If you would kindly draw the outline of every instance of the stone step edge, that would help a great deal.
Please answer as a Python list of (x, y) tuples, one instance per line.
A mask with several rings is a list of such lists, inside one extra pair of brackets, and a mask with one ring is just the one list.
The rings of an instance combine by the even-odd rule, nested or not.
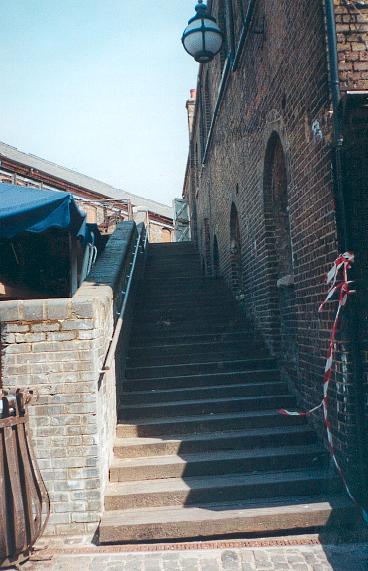
[[(285, 399), (285, 401), (295, 398), (289, 394), (280, 394), (272, 395), (268, 395), (239, 397), (235, 397), (211, 399), (197, 399), (189, 400), (169, 401), (150, 403), (146, 403), (130, 404), (126, 405), (124, 404), (119, 407), (119, 411), (133, 410), (137, 409), (142, 410), (150, 410), (151, 408), (166, 407), (177, 407), (196, 404), (201, 405), (225, 403), (231, 403), (240, 401), (245, 403), (260, 400), (268, 400), (272, 398)], [(279, 407), (281, 405), (275, 405), (275, 408)]]
[[(217, 420), (235, 420), (240, 418), (263, 417), (267, 416), (281, 418), (281, 416), (276, 409), (263, 409), (259, 410), (242, 412), (236, 412), (209, 414), (191, 415), (193, 416), (186, 415), (166, 418), (140, 419), (139, 422), (130, 422), (118, 420), (118, 426), (127, 427), (133, 427), (156, 425), (164, 425), (176, 424), (179, 422), (192, 422), (212, 420), (215, 418)], [(295, 419), (301, 419), (301, 417), (295, 417)]]
[[(236, 384), (214, 385), (207, 385), (184, 388), (166, 389), (150, 389), (143, 391), (130, 391), (125, 394), (131, 398), (152, 395), (153, 392), (156, 395), (174, 395), (180, 392), (190, 392), (194, 393), (209, 390), (223, 390), (236, 388), (245, 389), (249, 387), (256, 388), (261, 388), (265, 386), (280, 386), (282, 385), (287, 386), (287, 382), (280, 380), (272, 380), (256, 383), (240, 383)], [(124, 396), (123, 392), (122, 399)]]
[(135, 510), (114, 510), (104, 512), (100, 526), (100, 543), (134, 542), (152, 540), (185, 539), (235, 535), (240, 533), (245, 534), (258, 534), (262, 536), (268, 532), (283, 532), (300, 529), (322, 528), (327, 525), (340, 525), (346, 522), (354, 522), (357, 517), (353, 504), (340, 496), (289, 498), (288, 504), (272, 502), (251, 506), (245, 503), (219, 504), (212, 509), (210, 504), (183, 508), (177, 507), (136, 508)]
[(270, 368), (271, 369), (255, 369), (235, 371), (228, 371), (208, 373), (201, 373), (182, 375), (177, 375), (175, 376), (171, 375), (167, 377), (162, 376), (158, 377), (136, 378), (130, 379), (125, 379), (125, 382), (131, 383), (143, 381), (150, 381), (154, 382), (167, 380), (172, 379), (192, 379), (194, 380), (199, 377), (201, 378), (213, 376), (222, 376), (224, 375), (231, 376), (246, 374), (246, 375), (257, 374), (258, 377), (261, 374), (270, 373), (279, 374), (279, 370)]
[(209, 476), (193, 476), (174, 478), (163, 478), (109, 483), (106, 488), (105, 498), (110, 497), (125, 497), (159, 493), (172, 493), (181, 492), (190, 494), (193, 491), (223, 489), (230, 488), (234, 486), (249, 487), (256, 485), (277, 484), (288, 484), (292, 485), (295, 482), (311, 481), (316, 482), (330, 482), (339, 483), (340, 481), (337, 472), (333, 473), (329, 469), (307, 468), (295, 470), (270, 471), (268, 472), (259, 471), (245, 474), (232, 474)]
[[(184, 363), (183, 365), (179, 364), (157, 365), (147, 366), (127, 367), (126, 372), (134, 371), (144, 369), (150, 370), (160, 368), (173, 368), (183, 366), (189, 366), (194, 367), (198, 366), (213, 365), (219, 366), (223, 362), (220, 360), (212, 360), (214, 361), (202, 362)], [(236, 365), (243, 363), (255, 362), (275, 362), (275, 358), (271, 357), (260, 357), (251, 357), (243, 359), (230, 360), (229, 363)]]
[(114, 442), (114, 449), (123, 448), (127, 449), (139, 446), (146, 446), (169, 443), (174, 444), (180, 444), (184, 442), (204, 442), (222, 440), (244, 437), (245, 438), (274, 436), (300, 434), (315, 434), (314, 430), (308, 424), (291, 426), (263, 428), (251, 428), (240, 430), (236, 430), (216, 431), (208, 433), (188, 434), (177, 435), (171, 438), (147, 437), (120, 437), (116, 436)]
[(300, 454), (310, 455), (315, 453), (317, 457), (328, 454), (322, 447), (316, 443), (312, 444), (303, 444), (291, 446), (269, 447), (260, 447), (249, 449), (238, 449), (231, 451), (227, 450), (223, 451), (212, 451), (208, 452), (188, 453), (183, 458), (180, 454), (149, 456), (142, 456), (138, 458), (125, 458), (125, 459), (114, 457), (109, 469), (115, 469), (135, 467), (149, 467), (152, 465), (157, 466), (174, 465), (187, 465), (192, 463), (211, 462), (225, 460), (232, 460), (250, 458), (256, 458), (284, 456)]

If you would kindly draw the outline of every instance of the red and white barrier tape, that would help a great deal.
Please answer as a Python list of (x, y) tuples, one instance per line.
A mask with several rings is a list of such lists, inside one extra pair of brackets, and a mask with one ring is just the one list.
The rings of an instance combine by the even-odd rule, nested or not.
[(323, 398), (320, 404), (305, 412), (289, 411), (282, 408), (277, 411), (284, 416), (308, 416), (321, 407), (323, 411), (324, 424), (326, 428), (329, 449), (334, 463), (349, 496), (352, 500), (360, 509), (365, 522), (368, 523), (368, 512), (362, 508), (351, 492), (342, 469), (337, 461), (331, 429), (331, 425), (328, 416), (328, 398), (329, 384), (332, 376), (336, 334), (338, 328), (341, 311), (346, 304), (350, 294), (354, 293), (350, 288), (351, 281), (348, 280), (348, 272), (354, 260), (354, 254), (350, 252), (345, 252), (336, 259), (332, 267), (328, 273), (326, 282), (329, 286), (329, 290), (327, 296), (320, 306), (318, 311), (321, 312), (326, 304), (337, 294), (338, 307), (335, 317), (330, 336), (328, 352), (324, 373), (323, 386)]

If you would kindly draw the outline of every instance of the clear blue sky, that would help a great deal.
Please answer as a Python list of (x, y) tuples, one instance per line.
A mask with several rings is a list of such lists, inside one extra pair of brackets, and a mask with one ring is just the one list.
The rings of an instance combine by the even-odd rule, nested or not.
[(190, 89), (196, 85), (197, 65), (183, 49), (180, 40), (186, 22), (194, 13), (194, 0), (0, 0), (1, 27), (0, 54), (1, 81), (0, 86), (0, 140), (29, 152), (89, 175), (128, 191), (168, 203), (176, 196), (181, 196), (188, 146), (187, 123), (185, 104)]

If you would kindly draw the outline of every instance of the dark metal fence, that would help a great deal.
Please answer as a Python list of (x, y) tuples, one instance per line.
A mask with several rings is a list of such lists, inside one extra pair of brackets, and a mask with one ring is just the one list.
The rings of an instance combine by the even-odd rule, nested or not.
[(27, 408), (33, 396), (31, 392), (19, 389), (15, 392), (8, 394), (0, 390), (0, 568), (13, 565), (17, 565), (29, 557), (33, 546), (45, 529), (50, 513), (49, 497), (36, 461), (28, 433), (28, 415)]

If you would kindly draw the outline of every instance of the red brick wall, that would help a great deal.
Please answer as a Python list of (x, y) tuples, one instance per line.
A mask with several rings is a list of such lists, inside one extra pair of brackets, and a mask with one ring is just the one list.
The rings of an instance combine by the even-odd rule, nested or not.
[(368, 6), (359, 8), (355, 6), (356, 2), (344, 0), (334, 0), (336, 16), (337, 39), (338, 43), (340, 79), (341, 89), (343, 92), (347, 90), (368, 90)]
[[(204, 224), (204, 219), (208, 219), (211, 231), (211, 249), (216, 234), (219, 249), (220, 271), (231, 286), (234, 267), (231, 248), (230, 216), (231, 204), (235, 205), (239, 217), (241, 250), (242, 290), (246, 295), (244, 305), (272, 351), (277, 353), (283, 320), (286, 325), (287, 351), (281, 351), (281, 368), (299, 396), (301, 407), (313, 407), (321, 400), (323, 372), (335, 306), (331, 306), (319, 315), (316, 309), (326, 293), (324, 277), (338, 252), (332, 172), (332, 122), (328, 75), (328, 60), (323, 3), (319, 0), (281, 0), (274, 2), (259, 0), (255, 5), (252, 22), (237, 69), (230, 72), (225, 92), (213, 130), (204, 165), (197, 164), (192, 152), (186, 192), (196, 197), (194, 206), (200, 229)], [(275, 282), (281, 277), (275, 269), (280, 241), (273, 225), (273, 206), (267, 207), (267, 182), (265, 178), (266, 149), (271, 137), (280, 139), (286, 168), (288, 213), (290, 231), (293, 284), (289, 283), (281, 299)], [(349, 344), (338, 345), (339, 361), (330, 406), (336, 442), (348, 470), (354, 464), (357, 452), (354, 448), (357, 421), (354, 397), (347, 397), (352, 380), (350, 369), (346, 362), (350, 360)], [(363, 89), (367, 87), (365, 64), (368, 60), (366, 46), (355, 29), (356, 23), (365, 27), (360, 16), (345, 6), (343, 0), (335, 1), (338, 35), (342, 89)], [(222, 61), (218, 56), (212, 63), (200, 69), (197, 98), (209, 99), (214, 107), (221, 79)], [(203, 158), (208, 130), (203, 144), (199, 104), (193, 129), (192, 148), (198, 147)], [(233, 0), (235, 47), (236, 51), (242, 28), (240, 3)], [(324, 431), (318, 412), (313, 419), (322, 438)], [(213, 12), (215, 16), (223, 1), (213, 0)], [(197, 245), (205, 258), (204, 242), (199, 238)], [(210, 85), (209, 97), (202, 91)], [(195, 192), (190, 183), (191, 179), (196, 181)], [(352, 69), (343, 66), (351, 61)]]

